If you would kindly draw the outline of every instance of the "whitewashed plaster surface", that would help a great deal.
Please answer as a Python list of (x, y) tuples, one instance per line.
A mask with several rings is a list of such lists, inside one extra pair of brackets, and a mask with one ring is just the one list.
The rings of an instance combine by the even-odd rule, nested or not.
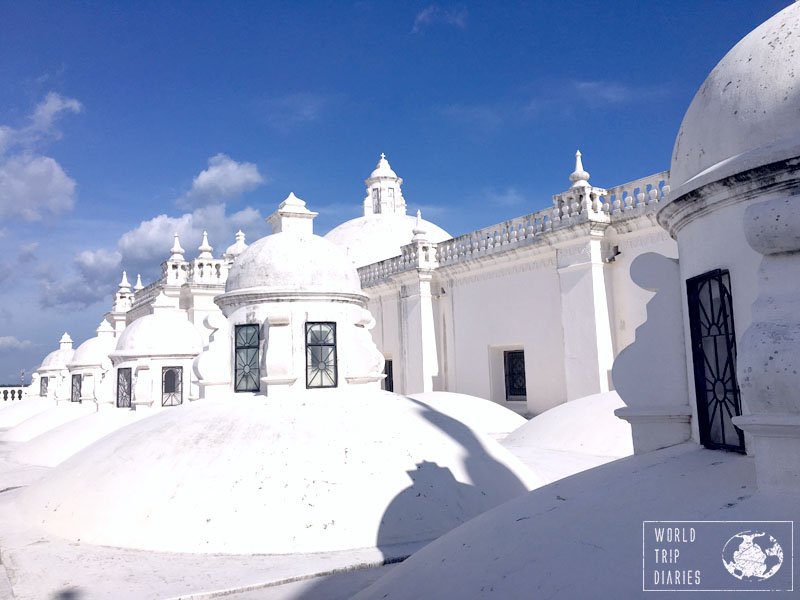
[(4, 432), (0, 434), (0, 441), (11, 442), (25, 442), (68, 422), (95, 412), (97, 408), (94, 403), (60, 402), (56, 405), (52, 402), (51, 407), (30, 417)]
[(371, 547), (388, 548), (394, 545), (433, 539), (489, 508), (517, 496), (540, 482), (514, 457), (488, 437), (479, 435), (454, 419), (407, 398), (384, 392), (362, 393), (324, 390), (283, 401), (239, 397), (221, 402), (204, 401), (164, 411), (112, 433), (60, 465), (45, 478), (19, 493), (20, 505), (28, 517), (54, 535), (96, 544), (174, 552), (277, 553), (318, 552)]

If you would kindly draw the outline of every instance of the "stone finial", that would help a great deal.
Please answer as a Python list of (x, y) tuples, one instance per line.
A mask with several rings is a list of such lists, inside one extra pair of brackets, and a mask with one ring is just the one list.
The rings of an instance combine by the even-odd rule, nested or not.
[(412, 230), (413, 236), (411, 241), (427, 241), (426, 236), (427, 232), (424, 228), (422, 223), (421, 210), (418, 209), (416, 216), (416, 220), (414, 228)]
[(576, 152), (576, 158), (575, 169), (569, 177), (570, 181), (573, 183), (571, 187), (578, 187), (589, 186), (588, 182), (590, 175), (584, 168), (582, 162), (582, 155), (579, 149)]
[(123, 271), (121, 280), (119, 284), (119, 291), (125, 291), (130, 292), (130, 288), (131, 288), (130, 284), (128, 280), (126, 271)]
[(110, 323), (107, 320), (103, 319), (96, 330), (98, 337), (107, 337), (109, 336), (113, 337), (114, 333), (114, 330)]
[(209, 245), (207, 231), (203, 231), (203, 237), (202, 242), (198, 249), (200, 253), (197, 258), (202, 259), (209, 260), (213, 259), (213, 247)]
[(73, 341), (69, 334), (66, 331), (62, 336), (59, 342), (60, 349), (72, 349), (73, 345)]
[(165, 294), (163, 290), (161, 290), (151, 306), (154, 314), (160, 313), (168, 310), (172, 310), (176, 308), (173, 301)]
[(174, 242), (172, 247), (170, 251), (171, 253), (170, 260), (179, 261), (185, 260), (184, 259), (185, 250), (181, 247), (177, 231), (174, 235)]
[(291, 192), (287, 197), (279, 206), (277, 211), (268, 217), (267, 221), (272, 225), (273, 230), (273, 234), (288, 232), (309, 235), (313, 234), (313, 219), (319, 214), (306, 209), (306, 203)]
[(144, 288), (141, 278), (141, 274), (137, 274), (136, 284), (135, 284), (133, 289), (138, 292)]
[(245, 233), (240, 230), (239, 229), (235, 235), (235, 242), (238, 244), (245, 244), (245, 237), (246, 239)]

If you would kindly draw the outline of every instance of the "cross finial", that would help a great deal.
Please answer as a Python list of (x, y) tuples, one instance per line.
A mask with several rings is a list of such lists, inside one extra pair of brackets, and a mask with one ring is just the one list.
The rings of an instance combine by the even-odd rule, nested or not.
[(385, 153), (382, 152), (380, 156), (381, 159), (385, 159), (386, 157)]

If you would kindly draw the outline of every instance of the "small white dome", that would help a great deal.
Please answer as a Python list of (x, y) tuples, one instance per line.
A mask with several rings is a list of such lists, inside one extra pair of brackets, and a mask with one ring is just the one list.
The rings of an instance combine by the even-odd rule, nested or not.
[[(349, 220), (326, 233), (325, 238), (342, 248), (356, 267), (360, 267), (400, 255), (401, 247), (411, 243), (417, 223), (416, 217), (400, 214), (373, 214)], [(431, 222), (421, 219), (420, 226), (425, 232), (426, 239), (434, 243), (442, 242), (452, 237), (449, 233)]]
[(319, 236), (292, 232), (281, 232), (264, 237), (253, 243), (239, 256), (229, 272), (226, 284), (226, 293), (251, 289), (261, 292), (314, 292), (362, 294), (358, 273), (339, 247)]
[(226, 249), (223, 255), (226, 259), (232, 259), (236, 257), (242, 253), (249, 246), (245, 242), (245, 235), (240, 229), (236, 234), (235, 238), (235, 242)]
[(795, 156), (800, 155), (800, 68), (800, 3), (792, 3), (741, 40), (714, 68), (698, 91), (685, 115), (674, 146), (670, 176), (673, 199), (704, 185), (743, 171)]
[(76, 349), (72, 358), (69, 364), (70, 368), (90, 366), (98, 366), (109, 360), (109, 356), (116, 346), (116, 341), (113, 334), (113, 329), (105, 319), (97, 330), (98, 335), (87, 340)]
[(67, 365), (72, 359), (75, 351), (71, 348), (60, 348), (47, 355), (42, 362), (38, 370), (52, 370), (65, 369)]
[(159, 309), (153, 314), (142, 317), (136, 320), (125, 329), (118, 339), (115, 350), (111, 353), (111, 357), (124, 358), (162, 356), (195, 356), (201, 352), (203, 347), (202, 337), (196, 328), (188, 320), (183, 312), (177, 310)]
[(385, 177), (390, 178), (396, 178), (398, 177), (394, 170), (391, 167), (388, 161), (385, 157), (385, 154), (381, 154), (380, 160), (375, 168), (370, 175), (370, 179), (377, 178)]

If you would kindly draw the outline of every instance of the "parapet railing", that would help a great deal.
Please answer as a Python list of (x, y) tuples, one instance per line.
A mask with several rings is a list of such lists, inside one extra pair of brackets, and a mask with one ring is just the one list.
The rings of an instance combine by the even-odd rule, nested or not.
[(20, 401), (27, 397), (27, 390), (28, 386), (16, 385), (12, 385), (8, 386), (4, 385), (0, 385), (0, 405), (10, 402)]
[(668, 201), (669, 187), (669, 172), (665, 171), (607, 189), (597, 188), (591, 186), (574, 188), (553, 197), (553, 207), (541, 210), (459, 236), (437, 244), (424, 243), (436, 255), (422, 266), (418, 250), (420, 243), (414, 242), (401, 248), (399, 256), (361, 267), (359, 271), (362, 287), (368, 287), (381, 282), (396, 274), (416, 268), (449, 265), (480, 256), (492, 254), (531, 243), (537, 238), (589, 221), (613, 223), (639, 216), (644, 212), (655, 211), (657, 207)]

